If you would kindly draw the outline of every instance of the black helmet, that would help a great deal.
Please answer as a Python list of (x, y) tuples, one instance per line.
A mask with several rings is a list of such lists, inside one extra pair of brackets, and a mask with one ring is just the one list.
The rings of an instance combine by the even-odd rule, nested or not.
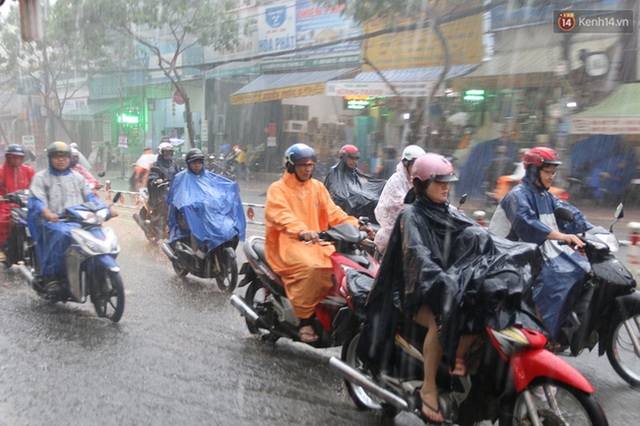
[(50, 159), (57, 153), (62, 152), (67, 154), (67, 156), (70, 156), (70, 149), (69, 145), (64, 142), (58, 141), (54, 141), (56, 142), (51, 143), (47, 149), (47, 154), (49, 159)]
[(26, 154), (25, 149), (21, 146), (17, 144), (11, 144), (9, 145), (8, 145), (5, 151), (5, 156), (8, 155), (23, 156), (23, 158)]
[(188, 164), (194, 161), (204, 161), (205, 158), (203, 153), (200, 149), (196, 148), (191, 148), (187, 153), (185, 159), (186, 163)]

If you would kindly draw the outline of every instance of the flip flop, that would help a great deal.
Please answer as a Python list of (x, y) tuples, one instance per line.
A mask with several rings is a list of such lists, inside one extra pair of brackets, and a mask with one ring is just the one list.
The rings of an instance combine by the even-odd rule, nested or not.
[[(301, 342), (306, 343), (313, 343), (318, 341), (319, 337), (313, 330), (313, 327), (309, 325), (305, 325), (299, 328), (299, 337)], [(307, 330), (301, 330), (306, 327), (309, 327), (311, 331)]]
[[(444, 417), (442, 414), (440, 407), (436, 409), (426, 402), (421, 398), (422, 407), (418, 408), (416, 411), (418, 416), (425, 424), (436, 425), (443, 425), (445, 422)], [(430, 417), (423, 411), (423, 407), (426, 407), (430, 411), (438, 415), (442, 416), (443, 420), (436, 420)]]

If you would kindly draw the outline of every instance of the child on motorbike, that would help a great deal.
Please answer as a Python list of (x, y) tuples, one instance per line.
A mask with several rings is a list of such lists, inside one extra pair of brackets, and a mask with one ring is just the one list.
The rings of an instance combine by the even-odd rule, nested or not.
[(167, 199), (169, 206), (169, 222), (170, 232), (169, 243), (173, 245), (175, 241), (193, 236), (198, 247), (193, 247), (194, 251), (201, 250), (205, 252), (235, 238), (235, 242), (244, 240), (246, 228), (246, 221), (237, 183), (208, 171), (204, 166), (205, 156), (199, 148), (192, 148), (187, 153), (185, 158), (188, 170), (183, 170), (174, 177)]
[[(281, 178), (268, 188), (265, 209), (266, 235), (265, 253), (267, 261), (275, 272), (279, 274), (285, 285), (285, 289), (299, 323), (299, 337), (302, 342), (313, 343), (319, 339), (314, 327), (315, 321), (314, 311), (317, 304), (332, 286), (330, 276), (332, 271), (330, 256), (335, 250), (332, 245), (308, 244), (319, 240), (318, 231), (343, 223), (348, 223), (358, 226), (358, 220), (346, 213), (332, 201), (327, 190), (322, 183), (312, 178), (317, 159), (314, 149), (305, 144), (297, 143), (287, 149), (284, 156), (286, 171)], [(373, 236), (369, 227), (361, 227), (367, 231)]]
[[(65, 222), (59, 222), (59, 216), (67, 207), (76, 206), (88, 201), (101, 205), (100, 201), (90, 190), (86, 184), (84, 177), (70, 168), (70, 146), (63, 142), (57, 141), (49, 145), (47, 152), (49, 167), (37, 173), (34, 177), (30, 187), (31, 195), (28, 202), (28, 226), (36, 245), (36, 252), (40, 265), (39, 278), (44, 285), (55, 287), (57, 280), (64, 278), (65, 267), (63, 254), (72, 242), (71, 228), (81, 226), (77, 223)], [(117, 212), (110, 210), (110, 217), (117, 217)]]
[[(557, 167), (562, 164), (555, 151), (547, 147), (535, 147), (524, 153), (523, 162), (526, 173), (521, 183), (512, 189), (501, 201), (493, 216), (489, 227), (490, 231), (512, 240), (519, 240), (539, 245), (544, 259), (543, 267), (535, 282), (533, 289), (533, 299), (551, 336), (555, 341), (562, 319), (562, 308), (571, 290), (575, 284), (582, 282), (590, 269), (589, 261), (570, 247), (580, 248), (585, 245), (576, 233), (583, 232), (593, 227), (579, 210), (573, 206), (560, 200), (548, 191), (555, 177)], [(558, 206), (571, 210), (575, 220), (571, 223), (555, 221), (554, 211)], [(558, 241), (566, 242), (566, 246), (559, 245)]]
[(500, 330), (517, 323), (538, 329), (535, 316), (524, 302), (531, 277), (531, 265), (539, 258), (534, 246), (511, 242), (494, 236), (453, 207), (447, 201), (452, 182), (458, 181), (450, 162), (440, 155), (429, 153), (420, 156), (415, 160), (412, 170), (412, 182), (416, 200), (401, 211), (392, 231), (384, 257), (366, 306), (366, 317), (357, 355), (373, 369), (379, 371), (389, 368), (395, 332), (403, 317), (428, 329), (423, 342), (424, 378), (419, 394), (422, 404), (417, 414), (426, 422), (441, 423), (445, 421), (441, 412), (436, 383), (436, 372), (444, 355), (452, 375), (466, 375), (465, 355), (486, 325)]

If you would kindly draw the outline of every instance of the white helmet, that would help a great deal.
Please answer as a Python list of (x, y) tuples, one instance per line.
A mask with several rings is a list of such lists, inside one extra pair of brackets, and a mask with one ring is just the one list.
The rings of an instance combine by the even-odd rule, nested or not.
[(402, 160), (413, 161), (417, 159), (420, 156), (426, 153), (422, 148), (416, 145), (409, 145), (403, 150), (402, 155)]
[(164, 151), (169, 151), (173, 152), (174, 150), (173, 145), (172, 147), (171, 143), (165, 142), (163, 142), (158, 145), (158, 151), (161, 155), (163, 152)]

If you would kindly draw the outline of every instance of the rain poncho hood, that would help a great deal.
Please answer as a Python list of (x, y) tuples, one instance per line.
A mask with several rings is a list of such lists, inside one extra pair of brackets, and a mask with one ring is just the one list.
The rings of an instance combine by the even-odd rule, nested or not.
[[(240, 240), (244, 241), (246, 226), (246, 221), (237, 183), (203, 169), (199, 174), (194, 174), (189, 170), (185, 170), (177, 174), (173, 179), (170, 190), (167, 196), (167, 202), (170, 206), (169, 218), (170, 234), (170, 243), (193, 234), (200, 244), (206, 244), (207, 249), (211, 250), (238, 235)], [(179, 215), (183, 217), (190, 229), (182, 229), (179, 224)]]
[(377, 223), (374, 211), (386, 181), (372, 177), (363, 173), (357, 169), (349, 169), (344, 162), (341, 161), (332, 167), (326, 177), (324, 183), (333, 201), (339, 206), (348, 214), (357, 218), (361, 216), (367, 216), (372, 223)]
[[(544, 261), (542, 271), (536, 278), (533, 290), (533, 297), (537, 307), (542, 315), (546, 327), (552, 338), (557, 339), (560, 325), (563, 319), (562, 308), (573, 286), (582, 282), (590, 268), (588, 260), (569, 247), (560, 245), (554, 240), (547, 240), (548, 235), (553, 229), (568, 234), (575, 234), (583, 232), (593, 227), (579, 210), (571, 205), (560, 200), (551, 193), (536, 186), (534, 173), (528, 172), (521, 182), (502, 199), (492, 218), (489, 229), (495, 233), (513, 240), (520, 240), (540, 245)], [(557, 222), (553, 211), (558, 207), (565, 207), (574, 213), (574, 223)]]
[(366, 306), (366, 319), (358, 353), (373, 366), (384, 369), (388, 362), (389, 344), (393, 345), (393, 336), (401, 313), (407, 318), (413, 318), (421, 305), (427, 305), (435, 315), (439, 328), (439, 339), (444, 352), (451, 364), (455, 363), (455, 355), (460, 335), (481, 333), (486, 325), (500, 330), (511, 325), (520, 325), (537, 330), (541, 328), (527, 302), (533, 275), (538, 269), (540, 258), (538, 249), (534, 244), (516, 243), (493, 235), (448, 204), (436, 204), (424, 198), (420, 198), (402, 210), (393, 228), (387, 249)]

